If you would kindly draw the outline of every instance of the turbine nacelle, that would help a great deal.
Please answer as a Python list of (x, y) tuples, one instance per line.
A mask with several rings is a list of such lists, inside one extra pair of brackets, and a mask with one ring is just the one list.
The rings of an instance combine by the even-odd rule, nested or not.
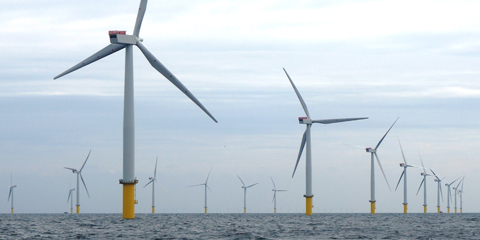
[(436, 182), (440, 182), (440, 180), (436, 179), (433, 180)]
[(149, 177), (149, 180), (153, 180), (153, 177)]
[(421, 176), (427, 175), (425, 173), (421, 173)]
[(375, 153), (376, 151), (376, 149), (370, 148), (366, 148), (366, 152), (371, 153)]
[(120, 31), (114, 30), (116, 31), (109, 31), (110, 42), (113, 44), (121, 44), (132, 45), (136, 45), (137, 41), (139, 40), (136, 36), (132, 35), (126, 35), (126, 31)]
[(400, 163), (400, 167), (405, 167), (405, 163)]
[(299, 117), (298, 120), (299, 120), (299, 124), (311, 124), (313, 123), (311, 119), (308, 119), (308, 117)]

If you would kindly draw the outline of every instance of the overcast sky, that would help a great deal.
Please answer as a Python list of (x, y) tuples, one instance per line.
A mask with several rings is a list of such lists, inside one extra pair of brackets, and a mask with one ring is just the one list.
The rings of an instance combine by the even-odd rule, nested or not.
[[(243, 213), (243, 192), (237, 174), (248, 184), (260, 183), (247, 191), (247, 212), (273, 212), (271, 176), (279, 189), (289, 190), (278, 194), (277, 212), (305, 212), (305, 159), (301, 159), (295, 178), (291, 177), (305, 125), (298, 125), (298, 118), (305, 114), (282, 68), (286, 68), (304, 99), (313, 119), (356, 117), (369, 117), (369, 120), (327, 125), (314, 124), (312, 128), (313, 193), (314, 213), (333, 212), (353, 212), (366, 213), (370, 211), (370, 154), (344, 144), (374, 147), (396, 118), (400, 118), (380, 147), (378, 153), (392, 191), (388, 187), (376, 164), (376, 184), (377, 212), (403, 212), (403, 185), (394, 191), (402, 170), (399, 166), (402, 159), (397, 137), (401, 140), (408, 164), (420, 165), (419, 152), (425, 164), (448, 182), (465, 175), (464, 212), (479, 212), (480, 152), (480, 128), (478, 108), (480, 101), (479, 63), (480, 49), (480, 1), (272, 1), (266, 0), (244, 1), (158, 1), (151, 0), (148, 5), (140, 34), (144, 44), (203, 104), (220, 122), (215, 123), (166, 79), (153, 69), (138, 48), (134, 50), (136, 141), (137, 213), (151, 212), (151, 187), (143, 188), (152, 173), (158, 155), (158, 181), (164, 185), (156, 188), (156, 210), (160, 213), (203, 213), (203, 187), (185, 188), (204, 182), (210, 169), (209, 213)], [(90, 149), (93, 149), (83, 173), (91, 198), (81, 189), (81, 213), (121, 213), (122, 207), (122, 145), (124, 50), (54, 81), (54, 77), (109, 44), (108, 30), (125, 30), (132, 35), (139, 1), (106, 1), (9, 0), (0, 2), (0, 187), (0, 213), (10, 213), (10, 205), (7, 201), (11, 174), (15, 185), (15, 213), (60, 213), (69, 210), (68, 189), (75, 186), (76, 176), (62, 167), (80, 168)], [(408, 169), (408, 212), (423, 212), (423, 194), (415, 195), (421, 180), (421, 169)], [(429, 212), (436, 212), (436, 184), (430, 176), (427, 183)], [(446, 189), (443, 185), (443, 197), (442, 210), (446, 211)]]

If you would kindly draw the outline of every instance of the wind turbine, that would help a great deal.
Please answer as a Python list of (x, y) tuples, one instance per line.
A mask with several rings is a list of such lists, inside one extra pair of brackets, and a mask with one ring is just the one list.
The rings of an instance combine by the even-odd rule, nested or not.
[(135, 184), (139, 182), (135, 177), (135, 137), (134, 114), (134, 94), (133, 57), (133, 45), (138, 47), (153, 67), (179, 89), (209, 116), (216, 122), (217, 121), (186, 87), (141, 43), (143, 39), (139, 38), (139, 34), (144, 15), (146, 10), (147, 0), (141, 0), (134, 29), (133, 35), (126, 35), (126, 31), (109, 31), (109, 35), (111, 44), (74, 66), (55, 77), (57, 79), (92, 63), (107, 56), (125, 48), (126, 52), (125, 59), (124, 119), (123, 120), (123, 178), (119, 181), (123, 186), (123, 218), (131, 219), (135, 218)]
[(71, 204), (71, 210), (70, 212), (72, 215), (73, 211), (73, 196), (72, 192), (75, 191), (75, 188), (73, 188), (69, 190), (69, 196), (68, 194), (67, 204), (69, 200)]
[(292, 179), (297, 168), (298, 164), (304, 148), (306, 144), (306, 193), (304, 196), (306, 199), (306, 215), (312, 215), (312, 207), (313, 209), (312, 200), (313, 196), (312, 187), (312, 174), (311, 151), (311, 127), (313, 123), (327, 124), (358, 120), (369, 119), (367, 118), (353, 118), (333, 119), (313, 120), (310, 116), (306, 105), (303, 99), (298, 90), (285, 69), (283, 69), (289, 80), (304, 110), (307, 117), (299, 117), (299, 124), (306, 124), (306, 129), (303, 135), (301, 144), (294, 170), (292, 175)]
[(11, 197), (11, 214), (15, 213), (14, 212), (14, 193), (13, 189), (17, 187), (17, 185), (13, 185), (12, 174), (11, 177), (11, 182), (9, 191), (9, 195), (8, 200), (9, 202)]
[(408, 165), (406, 161), (402, 147), (399, 138), (398, 140), (404, 162), (405, 163), (400, 163), (400, 167), (402, 167), (404, 168), (402, 173), (400, 177), (396, 187), (395, 190), (396, 191), (403, 176), (404, 178), (404, 204), (403, 202), (404, 208), (404, 212), (406, 215), (407, 211), (407, 172), (407, 168), (410, 167), (415, 167), (412, 165)]
[(389, 132), (398, 120), (400, 118), (398, 117), (385, 134), (380, 140), (377, 144), (375, 148), (365, 148), (351, 145), (351, 146), (365, 149), (367, 153), (370, 153), (371, 155), (371, 198), (369, 202), (371, 203), (371, 214), (375, 214), (376, 207), (375, 206), (376, 201), (375, 198), (375, 170), (374, 165), (375, 167), (374, 160), (375, 157), (386, 182), (389, 189), (391, 190), (387, 179), (384, 172), (377, 154), (377, 151), (380, 145), (383, 141)]
[(212, 169), (210, 169), (209, 173), (206, 179), (205, 183), (195, 185), (187, 186), (189, 187), (200, 186), (204, 185), (205, 187), (205, 204), (204, 209), (206, 215), (207, 212), (207, 187), (211, 192), (211, 190), (208, 186), (208, 182), (209, 176), (211, 172)]
[(429, 176), (433, 176), (427, 173), (422, 160), (420, 153), (419, 152), (419, 156), (422, 164), (423, 172), (422, 171), (421, 176), (423, 176), (423, 179), (420, 185), (418, 190), (417, 191), (417, 195), (423, 183), (424, 189), (424, 213), (427, 213), (427, 192), (426, 187), (427, 189), (426, 181), (426, 177)]
[(454, 210), (455, 208), (455, 213), (457, 213), (457, 199), (458, 189), (459, 185), (463, 182), (463, 177), (461, 181), (460, 179), (460, 181), (455, 188), (454, 186), (453, 188), (455, 192), (454, 191), (455, 201), (455, 206)]
[(154, 188), (155, 190), (154, 184), (155, 186), (155, 181), (159, 182), (156, 179), (156, 173), (157, 167), (158, 157), (157, 155), (156, 161), (154, 173), (154, 177), (149, 177), (149, 181), (150, 180), (144, 187), (145, 188), (148, 184), (152, 183), (152, 213), (155, 213), (155, 193)]
[(242, 179), (237, 175), (237, 176), (242, 183), (243, 184), (242, 188), (244, 189), (244, 213), (246, 213), (246, 192), (247, 188), (253, 187), (254, 186), (258, 184), (259, 183), (257, 183), (247, 186), (246, 187)]
[(462, 179), (462, 183), (461, 188), (459, 191), (460, 205), (460, 213), (463, 213), (462, 207), (463, 197), (463, 186), (464, 182), (463, 180), (465, 179)]
[(82, 171), (88, 159), (91, 152), (91, 150), (90, 150), (85, 161), (80, 169), (81, 170), (79, 170), (72, 168), (64, 167), (64, 168), (72, 171), (72, 173), (76, 173), (77, 174), (77, 178), (76, 197), (76, 213), (79, 214), (80, 212), (80, 197), (79, 199), (80, 193), (79, 195), (80, 189), (80, 184), (79, 186), (80, 178), (84, 186), (88, 196), (89, 197), (88, 189), (87, 188), (82, 175)]
[(445, 186), (447, 186), (448, 191), (447, 194), (447, 213), (450, 213), (450, 206), (451, 190), (451, 185), (459, 179), (460, 179), (460, 177), (458, 178), (452, 182), (450, 183), (446, 183)]
[(440, 213), (440, 195), (442, 198), (442, 202), (443, 200), (443, 195), (441, 185), (441, 181), (446, 177), (444, 177), (441, 179), (434, 173), (432, 169), (430, 169), (432, 173), (433, 173), (435, 177), (434, 181), (437, 182), (437, 213)]
[(274, 182), (272, 177), (270, 177), (273, 185), (275, 187), (272, 190), (274, 193), (273, 197), (272, 202), (274, 202), (274, 213), (276, 213), (276, 193), (279, 192), (288, 191), (286, 190), (277, 190)]

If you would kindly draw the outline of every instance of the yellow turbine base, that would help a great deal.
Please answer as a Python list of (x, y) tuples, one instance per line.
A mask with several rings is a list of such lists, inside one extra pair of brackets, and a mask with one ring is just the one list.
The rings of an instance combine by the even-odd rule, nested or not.
[(71, 212), (69, 213), (73, 214), (73, 208), (71, 208)]
[(424, 206), (424, 213), (427, 213), (427, 206)]
[(14, 212), (14, 209), (12, 207), (11, 209), (11, 214), (15, 213)]
[(244, 213), (246, 213), (246, 208), (244, 208)]
[(450, 209), (451, 208), (447, 207), (447, 213), (450, 213)]
[(407, 214), (407, 204), (403, 204), (404, 206), (404, 214)]
[(207, 214), (207, 207), (203, 208), (205, 209), (205, 214)]
[(460, 209), (460, 213), (463, 213), (463, 211), (464, 210)]
[(78, 204), (76, 207), (76, 213), (79, 214), (80, 212), (80, 207)]
[(152, 214), (155, 213), (155, 208), (156, 207), (152, 206)]
[(455, 209), (455, 213), (457, 213), (457, 208), (453, 208)]
[(375, 214), (375, 202), (371, 202), (371, 214)]
[(306, 199), (306, 215), (312, 215), (313, 207), (312, 200), (313, 196), (311, 197), (305, 197)]
[(274, 213), (276, 213), (276, 208), (274, 208)]
[(135, 184), (123, 184), (123, 219), (134, 219), (135, 217)]
[(437, 213), (440, 213), (440, 207), (437, 207)]

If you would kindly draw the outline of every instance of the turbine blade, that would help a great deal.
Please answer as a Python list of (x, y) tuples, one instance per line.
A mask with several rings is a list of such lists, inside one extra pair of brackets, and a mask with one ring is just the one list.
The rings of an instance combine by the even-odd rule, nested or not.
[(388, 130), (378, 143), (376, 147), (374, 149), (376, 150), (380, 145), (391, 129), (395, 124), (398, 120), (400, 118), (398, 117)]
[(431, 171), (437, 179), (438, 180), (440, 180), (440, 178), (435, 174), (431, 168), (430, 169)]
[(141, 26), (145, 13), (147, 4), (147, 0), (142, 0), (140, 4), (138, 12), (133, 35), (138, 37), (139, 35), (140, 30)]
[(67, 200), (67, 204), (69, 200), (71, 195), (72, 191), (69, 191), (69, 194)]
[(254, 186), (258, 184), (259, 183), (254, 183), (256, 184), (253, 184), (249, 186), (245, 187), (248, 188), (253, 187)]
[(152, 54), (141, 42), (137, 42), (137, 46), (142, 52), (153, 67), (173, 84), (187, 96), (210, 117), (217, 123), (217, 120), (210, 113), (200, 102), (171, 72)]
[(90, 199), (89, 194), (89, 193), (83, 178), (82, 174), (80, 172), (80, 177), (85, 188), (88, 196)]
[(272, 177), (270, 177), (274, 187), (274, 188), (276, 192), (276, 187)]
[(404, 169), (400, 177), (396, 187), (395, 190), (396, 191), (402, 178), (403, 177), (406, 170), (407, 169)]
[(442, 185), (440, 188), (440, 192), (442, 200), (443, 203), (444, 199), (443, 201), (443, 196)]
[(157, 155), (155, 167), (154, 174), (154, 179), (156, 179), (157, 166), (158, 160), (158, 155)]
[(292, 176), (293, 179), (295, 173), (298, 166), (299, 161), (301, 157), (302, 153), (306, 143), (306, 137), (308, 129), (309, 128), (307, 128), (304, 133), (302, 139), (302, 140), (299, 151), (297, 159), (294, 170)]
[(461, 191), (463, 192), (464, 178), (463, 176), (462, 182)]
[(385, 180), (391, 192), (391, 189), (389, 185), (388, 181), (381, 165), (380, 161), (376, 152), (374, 152), (374, 154), (376, 158), (378, 164), (381, 170)]
[(207, 176), (205, 183), (206, 184), (207, 184), (211, 171), (213, 167), (213, 165), (210, 170), (208, 175)]
[(90, 154), (88, 154), (86, 159), (79, 171), (80, 173), (82, 171), (88, 159), (91, 152), (91, 149), (89, 153)]
[(199, 186), (206, 185), (202, 183), (203, 184), (199, 184), (187, 186), (187, 188), (190, 187)]
[(302, 106), (308, 118), (309, 119), (310, 119), (310, 115), (309, 114), (308, 109), (303, 99), (298, 90), (293, 82), (284, 67), (283, 69), (289, 80)]
[(367, 148), (356, 145), (346, 144), (342, 144), (345, 145), (357, 148), (364, 149), (364, 150)]
[(204, 185), (208, 188), (208, 191), (209, 189), (211, 193), (212, 192), (213, 194), (213, 192), (209, 187), (208, 185)]
[(10, 189), (8, 199), (7, 201), (9, 202), (10, 197), (13, 191), (11, 186)]
[(421, 183), (417, 191), (416, 195), (418, 195), (419, 191), (421, 188), (421, 187), (423, 184), (425, 180), (425, 178), (424, 178)]
[(154, 181), (154, 179), (153, 179), (147, 183), (144, 187), (144, 188), (148, 185)]
[(397, 137), (401, 151), (403, 159), (405, 164), (407, 164), (406, 159), (404, 155), (403, 149), (399, 139), (398, 136)]
[(368, 117), (364, 117), (360, 118), (349, 118), (335, 119), (331, 119), (315, 120), (311, 121), (314, 123), (329, 124), (333, 123), (337, 123), (351, 121), (361, 120), (368, 119)]
[(237, 175), (238, 179), (239, 178), (245, 188), (245, 185), (242, 179)]
[(274, 194), (272, 198), (272, 203), (273, 203), (276, 196), (276, 191), (274, 191)]
[(423, 161), (421, 157), (420, 152), (418, 152), (421, 162), (424, 173), (426, 174), (426, 171), (424, 166)]
[(105, 57), (118, 51), (126, 47), (122, 44), (111, 44), (94, 54), (84, 60), (76, 65), (67, 70), (60, 74), (55, 77), (54, 76), (54, 80), (59, 78), (70, 73), (90, 64)]
[(77, 170), (73, 168), (63, 167), (66, 169), (73, 171), (77, 171)]
[(276, 192), (281, 192), (286, 191), (288, 190), (276, 190)]

